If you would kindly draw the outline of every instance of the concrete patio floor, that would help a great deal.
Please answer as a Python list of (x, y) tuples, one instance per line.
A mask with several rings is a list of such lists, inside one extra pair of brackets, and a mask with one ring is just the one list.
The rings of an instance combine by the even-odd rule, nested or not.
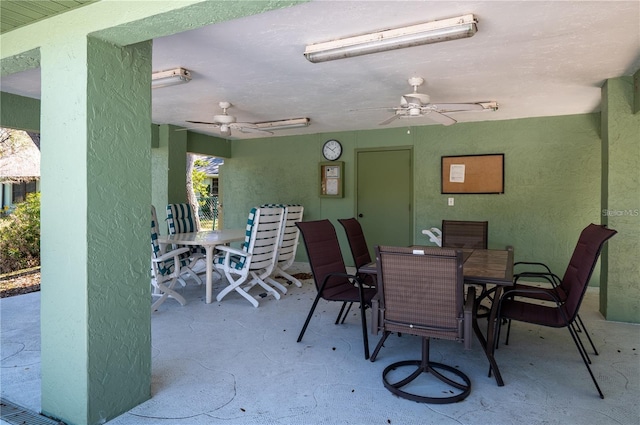
[[(311, 280), (305, 280), (302, 289), (289, 285), (289, 292), (278, 301), (270, 297), (261, 300), (259, 308), (253, 307), (236, 293), (229, 294), (221, 303), (204, 304), (204, 288), (191, 284), (180, 290), (189, 303), (185, 307), (170, 299), (152, 316), (152, 398), (107, 423), (111, 425), (153, 424), (188, 425), (211, 424), (592, 424), (640, 424), (640, 325), (606, 322), (598, 311), (598, 290), (591, 287), (580, 311), (601, 354), (593, 357), (592, 368), (606, 397), (601, 400), (566, 330), (513, 324), (510, 346), (501, 345), (496, 355), (505, 383), (505, 387), (498, 387), (493, 377), (487, 377), (488, 363), (476, 339), (471, 351), (465, 351), (460, 343), (436, 340), (431, 343), (431, 359), (457, 367), (470, 377), (472, 385), (471, 395), (462, 402), (444, 405), (422, 404), (394, 397), (382, 384), (381, 372), (389, 364), (400, 360), (420, 358), (419, 338), (407, 335), (390, 337), (374, 364), (364, 359), (358, 312), (353, 310), (344, 325), (334, 325), (340, 304), (321, 301), (301, 343), (295, 342), (316, 292)], [(40, 411), (40, 292), (1, 299), (1, 397), (36, 412)], [(380, 336), (370, 336), (370, 349), (374, 348)], [(214, 294), (225, 284), (219, 281), (214, 284)], [(297, 271), (307, 271), (306, 264), (297, 264)]]

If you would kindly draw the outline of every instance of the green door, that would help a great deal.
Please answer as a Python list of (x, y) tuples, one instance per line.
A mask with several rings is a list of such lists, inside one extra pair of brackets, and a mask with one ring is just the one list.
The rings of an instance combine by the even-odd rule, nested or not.
[(373, 259), (375, 245), (409, 246), (413, 243), (412, 196), (412, 152), (409, 148), (396, 150), (380, 150), (376, 151), (366, 150), (356, 152), (357, 181), (356, 206), (356, 216), (362, 227)]

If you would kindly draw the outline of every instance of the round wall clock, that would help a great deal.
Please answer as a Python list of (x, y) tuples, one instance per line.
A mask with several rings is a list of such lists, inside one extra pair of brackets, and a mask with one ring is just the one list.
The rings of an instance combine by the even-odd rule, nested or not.
[(335, 161), (341, 156), (342, 152), (342, 145), (338, 140), (332, 139), (325, 142), (322, 149), (323, 156), (330, 161)]

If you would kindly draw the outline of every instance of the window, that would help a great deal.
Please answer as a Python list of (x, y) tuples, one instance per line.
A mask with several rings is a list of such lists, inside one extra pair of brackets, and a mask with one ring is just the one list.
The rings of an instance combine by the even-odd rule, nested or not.
[(211, 182), (210, 189), (209, 193), (213, 196), (217, 196), (219, 193), (218, 179), (217, 177), (213, 177)]
[(32, 193), (36, 192), (36, 182), (37, 181), (33, 180), (28, 182), (15, 183), (13, 184), (12, 203), (14, 204), (26, 201), (26, 196), (28, 193)]

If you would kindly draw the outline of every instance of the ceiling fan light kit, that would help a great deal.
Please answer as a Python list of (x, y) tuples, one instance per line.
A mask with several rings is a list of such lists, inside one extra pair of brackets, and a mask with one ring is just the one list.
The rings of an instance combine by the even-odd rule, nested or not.
[(163, 71), (155, 72), (152, 75), (152, 88), (158, 88), (181, 84), (188, 83), (191, 79), (191, 72), (183, 68), (176, 68), (172, 69)]
[(399, 28), (392, 29), (320, 43), (307, 45), (303, 56), (311, 62), (315, 63), (346, 58), (433, 43), (471, 37), (477, 32), (477, 21), (472, 13), (458, 17), (428, 22)]

